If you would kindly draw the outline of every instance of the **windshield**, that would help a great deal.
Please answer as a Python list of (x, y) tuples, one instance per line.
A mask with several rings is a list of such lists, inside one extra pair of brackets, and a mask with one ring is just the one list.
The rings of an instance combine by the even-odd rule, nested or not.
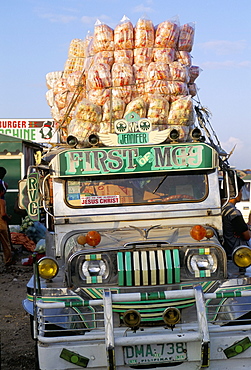
[(110, 205), (118, 206), (119, 205), (157, 203), (190, 202), (196, 202), (201, 201), (207, 196), (207, 175), (200, 173), (194, 173), (190, 174), (178, 172), (179, 174), (169, 174), (164, 173), (152, 176), (150, 175), (142, 175), (137, 177), (123, 176), (89, 177), (83, 177), (78, 179), (66, 181), (66, 200), (71, 206), (82, 207), (91, 207), (95, 206), (100, 207)]

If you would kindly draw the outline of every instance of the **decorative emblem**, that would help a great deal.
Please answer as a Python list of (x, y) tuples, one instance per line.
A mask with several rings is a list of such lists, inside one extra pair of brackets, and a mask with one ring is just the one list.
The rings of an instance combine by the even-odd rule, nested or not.
[(115, 121), (114, 126), (115, 132), (119, 134), (120, 133), (127, 133), (129, 128), (128, 126), (128, 122), (126, 120), (122, 119), (120, 120)]
[(134, 112), (130, 112), (132, 113), (127, 114), (124, 119), (119, 119), (114, 122), (114, 129), (115, 133), (103, 134), (99, 132), (99, 137), (105, 146), (139, 145), (156, 144), (161, 143), (165, 141), (170, 131), (170, 129), (160, 131), (156, 130), (152, 131), (152, 124), (150, 119), (144, 118), (140, 118), (140, 116)]

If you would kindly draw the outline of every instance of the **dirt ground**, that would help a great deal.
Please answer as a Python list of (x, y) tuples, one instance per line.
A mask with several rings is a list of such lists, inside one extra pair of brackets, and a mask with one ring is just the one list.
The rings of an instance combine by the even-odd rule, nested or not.
[(19, 247), (15, 246), (16, 252), (15, 254), (17, 261), (15, 266), (4, 267), (2, 255), (0, 251), (0, 318), (1, 362), (1, 370), (30, 370), (35, 369), (34, 352), (34, 342), (31, 337), (30, 332), (30, 321), (29, 316), (24, 310), (22, 304), (23, 299), (26, 297), (26, 284), (32, 275), (32, 266), (23, 266), (21, 260), (28, 257), (31, 254), (20, 246)]

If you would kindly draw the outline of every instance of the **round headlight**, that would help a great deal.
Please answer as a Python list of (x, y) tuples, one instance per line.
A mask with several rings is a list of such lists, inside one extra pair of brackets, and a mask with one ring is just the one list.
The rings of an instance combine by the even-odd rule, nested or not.
[(82, 271), (85, 277), (94, 276), (101, 276), (105, 278), (107, 276), (108, 272), (107, 266), (104, 260), (87, 260), (83, 263), (82, 267)]
[(57, 275), (58, 271), (58, 266), (57, 262), (53, 259), (48, 257), (42, 257), (38, 262), (38, 270), (40, 277), (42, 277), (44, 279), (51, 279), (55, 277)]
[(216, 261), (213, 257), (212, 255), (193, 255), (191, 258), (190, 263), (191, 269), (192, 271), (201, 270), (210, 270), (212, 273), (216, 271), (217, 265)]
[(141, 321), (141, 316), (139, 312), (135, 310), (131, 309), (132, 310), (128, 310), (123, 313), (123, 320), (126, 325), (131, 328), (134, 329), (138, 328), (139, 325)]
[(233, 253), (233, 261), (238, 267), (245, 268), (249, 267), (251, 264), (251, 250), (249, 247), (245, 246), (240, 246), (240, 247), (236, 249)]

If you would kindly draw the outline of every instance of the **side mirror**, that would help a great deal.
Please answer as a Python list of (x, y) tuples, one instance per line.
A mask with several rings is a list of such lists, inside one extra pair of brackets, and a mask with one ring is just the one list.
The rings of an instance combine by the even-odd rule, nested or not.
[(237, 175), (236, 171), (234, 170), (229, 170), (231, 169), (228, 170), (223, 172), (223, 176), (220, 180), (220, 190), (221, 198), (224, 199), (236, 198), (238, 195)]

